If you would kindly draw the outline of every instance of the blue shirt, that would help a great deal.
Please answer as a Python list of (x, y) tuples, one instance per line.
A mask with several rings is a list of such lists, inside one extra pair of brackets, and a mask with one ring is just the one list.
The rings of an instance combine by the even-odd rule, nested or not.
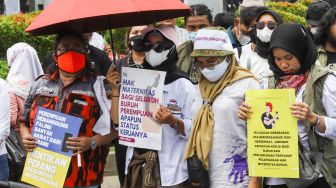
[(239, 42), (234, 36), (233, 32), (232, 31), (233, 26), (231, 26), (227, 29), (227, 33), (229, 36), (230, 40), (233, 47), (233, 48), (237, 48), (242, 46)]

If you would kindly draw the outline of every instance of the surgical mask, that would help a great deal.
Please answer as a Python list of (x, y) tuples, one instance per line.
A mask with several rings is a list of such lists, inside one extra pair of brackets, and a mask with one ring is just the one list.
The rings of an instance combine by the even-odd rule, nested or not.
[(86, 62), (85, 55), (86, 54), (70, 50), (63, 53), (57, 57), (57, 64), (60, 70), (61, 70), (68, 73), (73, 73), (71, 74), (77, 73), (83, 70), (85, 66)]
[(189, 38), (191, 41), (195, 41), (197, 33), (198, 32), (191, 31), (189, 33), (188, 31)]
[(205, 68), (201, 69), (201, 72), (204, 77), (211, 82), (216, 82), (221, 79), (221, 78), (225, 73), (227, 70), (229, 66), (229, 61), (228, 63), (225, 59), (224, 61), (216, 65), (212, 68), (211, 69), (207, 68)]
[(310, 28), (311, 33), (314, 35), (316, 35), (318, 31), (318, 27), (312, 27), (314, 28)]
[(237, 39), (241, 45), (245, 45), (249, 43), (251, 40), (250, 36), (245, 35), (239, 31), (238, 31), (237, 35)]
[(269, 27), (265, 27), (262, 29), (257, 29), (257, 36), (261, 41), (266, 43), (270, 42), (271, 36), (274, 30), (271, 30), (267, 28)]
[(148, 63), (153, 67), (156, 67), (163, 63), (168, 57), (168, 55), (170, 51), (171, 50), (165, 50), (161, 52), (157, 52), (153, 49), (151, 49), (151, 50), (145, 53), (145, 58)]

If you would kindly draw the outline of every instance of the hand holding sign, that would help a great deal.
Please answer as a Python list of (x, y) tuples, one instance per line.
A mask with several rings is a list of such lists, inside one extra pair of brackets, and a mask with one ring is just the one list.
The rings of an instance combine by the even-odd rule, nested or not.
[(240, 106), (237, 114), (239, 118), (245, 121), (250, 118), (250, 117), (252, 113), (251, 106), (245, 102), (243, 102)]
[(67, 147), (67, 148), (73, 150), (74, 152), (73, 156), (77, 155), (78, 153), (82, 153), (90, 149), (90, 142), (91, 138), (89, 137), (69, 137), (67, 143), (66, 141)]
[(303, 121), (308, 121), (313, 124), (316, 123), (317, 119), (316, 114), (315, 114), (310, 110), (309, 106), (305, 103), (294, 103), (290, 108), (292, 111), (292, 115), (297, 118)]
[(112, 93), (115, 90), (119, 91), (120, 79), (119, 73), (117, 72), (115, 64), (112, 64), (111, 67), (108, 72), (106, 76), (107, 81), (108, 81), (112, 88)]
[(172, 125), (176, 124), (176, 119), (173, 115), (170, 109), (167, 108), (161, 105), (160, 106), (160, 107), (155, 116), (157, 121), (162, 124), (168, 124)]
[(37, 146), (37, 142), (36, 138), (34, 138), (29, 132), (28, 134), (22, 135), (22, 141), (25, 148), (28, 152), (32, 152), (34, 148), (35, 149)]

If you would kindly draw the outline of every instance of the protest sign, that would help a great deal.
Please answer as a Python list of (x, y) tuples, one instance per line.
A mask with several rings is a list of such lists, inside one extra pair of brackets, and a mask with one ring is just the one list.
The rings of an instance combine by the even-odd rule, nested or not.
[(21, 181), (40, 187), (54, 187), (59, 188), (63, 187), (73, 152), (72, 150), (67, 149), (66, 144), (68, 137), (77, 137), (78, 135), (80, 126), (82, 122), (82, 119), (77, 117), (72, 116), (40, 107), (38, 107), (32, 131), (32, 136), (37, 139), (37, 148), (32, 152), (28, 152)]
[(160, 104), (162, 104), (163, 88), (166, 72), (147, 70), (123, 67), (122, 71), (121, 90), (119, 105), (119, 143), (128, 146), (150, 149), (157, 150), (161, 150), (161, 136), (162, 134), (161, 125), (155, 121), (155, 114), (158, 109)]
[(252, 176), (285, 178), (299, 178), (298, 143), (298, 126), (297, 119), (292, 116), (291, 113), (290, 106), (295, 103), (295, 91), (292, 89), (271, 89), (269, 90), (250, 90), (246, 92), (246, 102), (250, 105), (253, 112), (247, 122), (248, 136), (248, 161), (249, 175)]

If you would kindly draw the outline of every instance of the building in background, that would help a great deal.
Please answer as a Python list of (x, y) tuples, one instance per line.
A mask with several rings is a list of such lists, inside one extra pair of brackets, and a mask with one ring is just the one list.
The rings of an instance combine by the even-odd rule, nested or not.
[(225, 11), (235, 12), (239, 7), (239, 3), (240, 4), (242, 0), (183, 0), (183, 2), (190, 6), (190, 5), (199, 4), (203, 4), (207, 6), (211, 10), (213, 17), (217, 14), (222, 12)]
[(0, 0), (0, 15), (6, 14), (6, 15), (18, 13), (22, 12), (23, 13), (36, 11), (45, 9), (52, 0)]

